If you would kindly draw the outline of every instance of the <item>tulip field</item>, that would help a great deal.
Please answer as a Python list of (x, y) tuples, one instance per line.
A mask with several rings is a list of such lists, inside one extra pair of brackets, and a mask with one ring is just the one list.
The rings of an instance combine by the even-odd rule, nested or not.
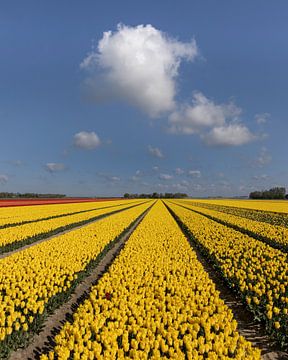
[[(264, 358), (261, 346), (244, 336), (236, 315), (229, 306), (220, 290), (225, 285), (230, 293), (241, 302), (253, 321), (258, 322), (274, 345), (270, 360), (276, 348), (287, 354), (288, 338), (288, 202), (265, 201), (182, 199), (136, 199), (118, 200), (7, 207), (0, 208), (0, 359), (29, 359), (25, 349), (36, 347), (35, 359), (47, 360), (96, 359), (248, 359), (255, 360)], [(79, 300), (57, 330), (50, 336), (54, 340), (42, 347), (33, 344), (36, 334), (40, 339), (47, 323), (54, 312), (64, 306), (84, 280), (96, 271), (100, 261), (104, 261), (118, 241), (124, 241), (114, 257), (109, 261), (100, 277)], [(212, 266), (221, 281), (221, 286), (210, 277), (205, 264)]]

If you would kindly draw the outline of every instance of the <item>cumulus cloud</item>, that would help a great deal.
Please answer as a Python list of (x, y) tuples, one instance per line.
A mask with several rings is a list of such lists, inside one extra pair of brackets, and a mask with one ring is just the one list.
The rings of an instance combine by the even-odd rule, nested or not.
[(217, 104), (208, 98), (200, 92), (194, 92), (192, 100), (192, 104), (183, 104), (178, 106), (178, 109), (171, 113), (169, 117), (169, 125), (168, 132), (175, 134), (183, 134), (188, 135), (195, 134), (199, 134), (204, 143), (210, 146), (238, 146), (250, 142), (256, 138), (246, 126), (242, 124), (239, 118), (242, 112), (242, 109), (238, 107), (232, 102), (225, 104)]
[(7, 175), (3, 174), (0, 174), (0, 184), (2, 184), (3, 185), (7, 183), (9, 179)]
[(201, 177), (201, 171), (199, 170), (189, 170), (188, 173), (189, 176), (198, 178)]
[(154, 147), (150, 145), (148, 147), (148, 151), (150, 154), (151, 155), (154, 157), (161, 158), (165, 157), (164, 156), (162, 152), (158, 147)]
[(78, 148), (89, 150), (95, 149), (97, 147), (101, 144), (100, 138), (98, 136), (95, 132), (90, 132), (83, 131), (76, 133), (74, 136), (74, 146)]
[(164, 180), (169, 180), (173, 178), (173, 176), (168, 174), (160, 174), (159, 177), (159, 179)]
[(169, 132), (176, 134), (192, 134), (199, 133), (204, 128), (224, 125), (227, 120), (238, 118), (242, 110), (234, 104), (232, 102), (227, 104), (216, 104), (211, 100), (206, 97), (200, 92), (194, 92), (192, 100), (192, 104), (188, 104), (180, 105), (178, 109), (169, 116), (169, 123), (170, 125)]
[(66, 167), (65, 166), (63, 163), (46, 163), (45, 168), (48, 172), (53, 173), (65, 170)]
[(229, 123), (231, 124), (220, 126), (215, 127), (206, 134), (202, 135), (202, 138), (207, 145), (212, 146), (239, 146), (248, 143), (252, 141), (256, 138), (244, 124), (238, 123)]
[(150, 25), (140, 25), (133, 27), (120, 24), (115, 32), (109, 31), (104, 33), (102, 38), (99, 42), (97, 50), (93, 50), (81, 63), (80, 67), (88, 72), (87, 83), (95, 99), (108, 98), (117, 98), (139, 107), (151, 117), (157, 117), (168, 111), (172, 111), (175, 106), (176, 82), (180, 65), (182, 60), (193, 61), (199, 52), (195, 40), (185, 43), (179, 41), (170, 37), (166, 34)]

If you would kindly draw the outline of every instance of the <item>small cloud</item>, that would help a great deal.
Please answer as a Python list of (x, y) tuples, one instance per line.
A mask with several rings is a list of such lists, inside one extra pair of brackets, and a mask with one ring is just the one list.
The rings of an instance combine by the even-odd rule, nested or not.
[(160, 169), (159, 168), (158, 166), (155, 166), (151, 169), (154, 169), (152, 170), (156, 172)]
[(159, 179), (164, 180), (169, 180), (173, 178), (173, 176), (168, 174), (160, 174), (159, 177)]
[(271, 116), (271, 114), (267, 113), (263, 113), (259, 114), (256, 114), (254, 118), (255, 118), (256, 123), (260, 125), (262, 124), (266, 124), (269, 120)]
[(98, 136), (95, 132), (90, 132), (82, 131), (80, 132), (75, 134), (74, 137), (74, 142), (73, 142), (75, 147), (88, 150), (92, 150), (99, 146), (100, 146), (101, 142), (99, 137)]
[(189, 170), (188, 173), (189, 176), (197, 178), (201, 177), (201, 171), (199, 170)]
[(48, 172), (53, 173), (62, 171), (66, 169), (66, 166), (62, 163), (46, 163), (45, 168)]
[(139, 170), (137, 170), (135, 174), (137, 175), (135, 176), (137, 176), (141, 175), (141, 171)]
[(99, 172), (99, 173), (96, 174), (106, 182), (112, 182), (112, 183), (120, 181), (121, 179), (120, 177), (113, 175), (111, 175)]
[(111, 176), (110, 179), (110, 181), (115, 182), (117, 182), (121, 180), (120, 177), (115, 176)]
[(239, 146), (250, 142), (256, 139), (256, 136), (252, 134), (248, 128), (244, 125), (239, 123), (230, 123), (232, 124), (216, 127), (215, 127), (208, 133), (202, 136), (202, 138), (207, 145), (212, 146)]
[(3, 185), (7, 183), (9, 179), (7, 175), (4, 174), (0, 174), (0, 184)]
[(270, 178), (269, 177), (267, 174), (262, 174), (260, 175), (255, 175), (251, 178), (254, 180), (259, 181), (263, 180), (264, 181)]
[(187, 187), (189, 184), (189, 182), (185, 180), (182, 180), (181, 182), (181, 186), (182, 185)]
[(157, 147), (152, 147), (150, 144), (148, 147), (148, 152), (149, 152), (151, 156), (159, 158), (163, 158), (164, 156), (161, 150)]
[(187, 190), (187, 186), (186, 186), (181, 183), (174, 183), (176, 184), (172, 184), (171, 187), (176, 191), (180, 191), (178, 192), (182, 191), (186, 191)]
[(170, 128), (167, 130), (171, 133), (176, 134), (182, 134), (189, 135), (199, 133), (205, 128), (209, 127), (222, 126), (226, 123), (227, 120), (234, 120), (238, 118), (242, 111), (241, 109), (231, 102), (227, 104), (216, 104), (211, 100), (207, 98), (200, 92), (194, 92), (191, 106), (190, 104), (180, 105), (178, 109), (172, 113), (169, 117)]
[(184, 170), (183, 169), (178, 167), (178, 168), (175, 169), (175, 171), (176, 175), (180, 175), (184, 174)]

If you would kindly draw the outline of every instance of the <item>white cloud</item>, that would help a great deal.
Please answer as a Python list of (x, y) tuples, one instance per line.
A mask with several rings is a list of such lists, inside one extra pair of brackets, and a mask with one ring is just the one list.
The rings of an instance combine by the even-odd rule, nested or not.
[(163, 158), (164, 156), (162, 152), (158, 147), (154, 147), (150, 145), (148, 146), (148, 150), (150, 154), (151, 155), (158, 158)]
[(101, 144), (100, 138), (98, 136), (95, 132), (90, 132), (82, 131), (80, 132), (75, 134), (74, 137), (74, 146), (84, 149), (89, 150), (95, 149), (97, 147)]
[(263, 124), (267, 123), (269, 120), (271, 115), (268, 113), (262, 113), (260, 114), (256, 114), (254, 118), (255, 118), (256, 123), (260, 125)]
[(197, 178), (201, 177), (201, 171), (199, 170), (189, 170), (188, 173), (189, 176), (193, 177), (197, 177)]
[(46, 163), (45, 168), (48, 172), (52, 173), (62, 171), (66, 168), (64, 164), (60, 163)]
[(153, 168), (152, 169), (157, 172), (159, 169), (159, 167), (157, 166), (153, 166)]
[(192, 105), (188, 104), (181, 105), (178, 110), (174, 111), (169, 117), (169, 123), (170, 125), (169, 132), (176, 134), (192, 134), (199, 133), (204, 128), (224, 125), (227, 120), (232, 119), (237, 119), (242, 110), (232, 103), (218, 105), (204, 96), (201, 92), (196, 92), (193, 94)]
[(115, 182), (117, 182), (121, 180), (120, 177), (115, 176), (111, 176), (110, 179), (110, 181)]
[(9, 179), (7, 175), (3, 174), (0, 174), (0, 184), (2, 184), (2, 185), (7, 183)]
[(178, 175), (180, 175), (184, 174), (184, 170), (178, 167), (178, 168), (175, 169), (175, 173)]
[[(171, 111), (175, 108), (176, 82), (178, 74), (178, 70), (182, 60), (193, 61), (198, 53), (196, 42), (193, 40), (187, 44), (171, 38), (166, 34), (150, 25), (139, 25), (135, 27), (131, 27), (120, 24), (114, 34), (112, 31), (104, 32), (102, 39), (98, 43), (98, 51), (92, 51), (81, 63), (81, 68), (87, 70), (89, 74), (87, 79), (87, 83), (96, 100), (103, 98), (119, 98), (132, 104), (137, 106), (147, 113), (152, 117), (156, 117), (167, 111)], [(100, 81), (99, 70), (101, 73), (101, 79)]]
[(258, 156), (255, 161), (257, 166), (262, 167), (270, 163), (272, 159), (272, 157), (269, 153), (266, 147), (262, 147)]
[(159, 177), (159, 179), (164, 180), (169, 180), (173, 178), (173, 176), (168, 174), (160, 174)]
[(258, 181), (265, 180), (269, 179), (269, 176), (266, 174), (263, 174), (259, 175), (255, 175), (251, 178), (254, 178), (252, 179)]
[(229, 123), (231, 124), (215, 127), (209, 132), (206, 134), (202, 135), (202, 138), (207, 145), (212, 146), (239, 146), (250, 142), (254, 140), (256, 136), (252, 134), (248, 128), (244, 125), (240, 123)]

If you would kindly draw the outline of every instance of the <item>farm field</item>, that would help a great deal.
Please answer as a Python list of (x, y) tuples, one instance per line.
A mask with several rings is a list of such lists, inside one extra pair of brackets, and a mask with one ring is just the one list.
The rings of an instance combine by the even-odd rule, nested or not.
[[(88, 203), (44, 205), (6, 208), (0, 209), (0, 250), (10, 244), (9, 252), (0, 259), (0, 359), (150, 359), (285, 359), (288, 355), (288, 282), (287, 225), (288, 211), (286, 202), (251, 202), (226, 200), (176, 200), (131, 199)], [(80, 292), (81, 285), (96, 272), (100, 274), (89, 285), (84, 294)], [(61, 326), (53, 330), (53, 315), (57, 311)], [(252, 322), (261, 332), (261, 339), (256, 329), (246, 336)], [(238, 303), (238, 308), (232, 307), (226, 293)], [(67, 311), (65, 307), (71, 298), (74, 304)], [(55, 229), (60, 231), (52, 236)], [(46, 237), (36, 236), (47, 233)], [(25, 243), (25, 238), (33, 241)]]
[(81, 203), (86, 202), (111, 201), (118, 200), (120, 199), (114, 198), (96, 199), (90, 198), (92, 199), (82, 198), (60, 198), (62, 199), (56, 198), (42, 199), (36, 198), (38, 199), (32, 198), (34, 199), (6, 199), (0, 200), (0, 207), (22, 206), (42, 205), (51, 204)]

